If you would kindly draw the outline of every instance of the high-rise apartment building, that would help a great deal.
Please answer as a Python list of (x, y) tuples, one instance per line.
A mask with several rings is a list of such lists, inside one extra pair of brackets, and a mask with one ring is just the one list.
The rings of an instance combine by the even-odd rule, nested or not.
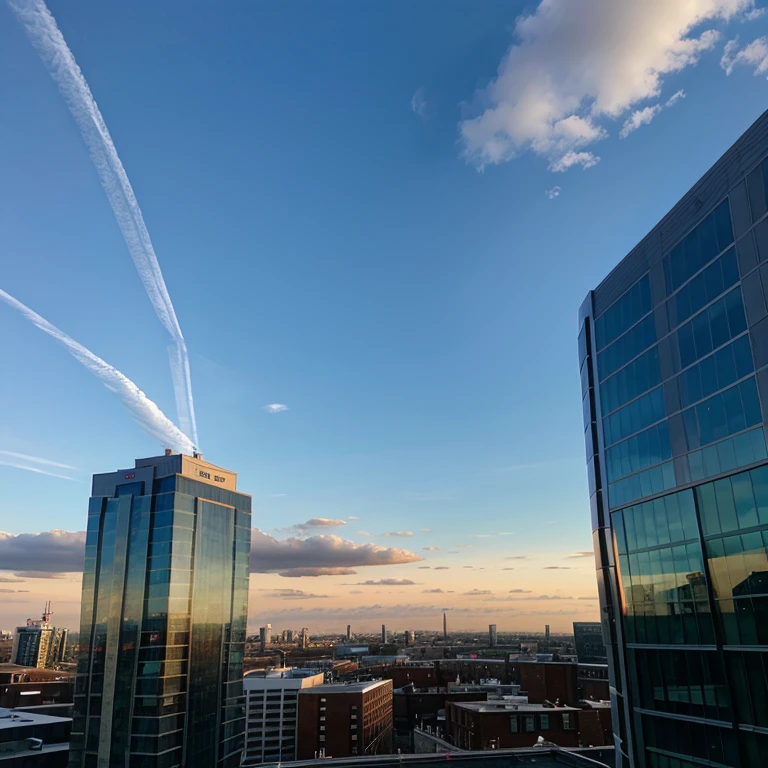
[(136, 460), (134, 468), (94, 476), (89, 507), (82, 597), (80, 643), (70, 758), (70, 768), (97, 766), (140, 766), (148, 768), (208, 768), (240, 765), (245, 723), (242, 666), (246, 630), (251, 519), (251, 498), (236, 491), (236, 475), (206, 462), (199, 456), (172, 455), (169, 451), (163, 456)]
[(325, 674), (292, 668), (253, 671), (246, 675), (243, 682), (246, 699), (246, 733), (243, 763), (245, 767), (265, 763), (277, 763), (296, 759), (297, 721), (298, 713), (298, 695), (300, 690), (324, 683)]
[(11, 655), (12, 663), (21, 666), (43, 668), (54, 662), (57, 651), (54, 641), (56, 637), (56, 629), (50, 624), (51, 606), (50, 601), (46, 605), (40, 620), (27, 619), (26, 625), (17, 627)]
[(381, 642), (382, 644), (386, 644), (388, 638), (386, 626), (382, 623), (381, 630)]
[(580, 311), (579, 354), (589, 486), (603, 632), (607, 648), (618, 768), (709, 765), (750, 768), (766, 765), (768, 750), (768, 453), (766, 443), (768, 404), (768, 116), (766, 112), (728, 151), (586, 299)]
[(352, 632), (351, 625), (347, 625), (346, 632), (346, 640), (351, 642), (352, 638)]
[(545, 628), (545, 640), (549, 641), (550, 639), (550, 625), (546, 623)]
[(447, 619), (447, 613), (443, 611), (443, 640), (447, 640), (448, 636)]
[(489, 647), (496, 647), (497, 643), (497, 624), (489, 624)]

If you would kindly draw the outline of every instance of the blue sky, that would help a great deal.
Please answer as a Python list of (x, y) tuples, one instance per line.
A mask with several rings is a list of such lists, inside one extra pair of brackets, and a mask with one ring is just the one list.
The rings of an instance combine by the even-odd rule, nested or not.
[[(482, 626), (486, 620), (463, 589), (505, 594), (519, 583), (533, 594), (594, 596), (592, 561), (568, 556), (591, 548), (576, 351), (577, 312), (583, 298), (755, 119), (766, 106), (765, 52), (759, 42), (768, 25), (749, 0), (697, 0), (698, 23), (659, 1), (636, 4), (631, 32), (608, 4), (585, 32), (570, 31), (564, 0), (538, 2), (245, 3), (51, 2), (49, 8), (89, 83), (137, 197), (189, 348), (201, 449), (208, 460), (239, 472), (239, 488), (254, 495), (254, 525), (278, 539), (324, 532), (360, 544), (402, 548), (426, 558), (424, 562), (359, 568), (356, 576), (289, 579), (272, 574), (252, 578), (252, 617), (290, 626), (315, 610), (317, 627), (343, 622), (327, 606), (358, 605), (361, 621), (404, 615), (423, 626), (437, 605), (425, 590), (450, 588), (458, 625)], [(4, 264), (1, 287), (133, 379), (174, 420), (176, 414), (166, 348), (170, 341), (148, 301), (80, 133), (56, 86), (8, 5), (0, 3), (0, 249)], [(0, 382), (0, 449), (73, 466), (74, 471), (0, 455), (0, 459), (70, 476), (76, 482), (0, 465), (0, 529), (11, 534), (83, 529), (90, 473), (123, 467), (164, 447), (134, 424), (123, 405), (58, 345), (6, 305), (0, 304), (5, 364)], [(607, 72), (593, 92), (556, 90), (561, 114), (542, 126), (526, 122), (535, 109), (515, 79), (521, 71), (535, 85), (544, 60), (552, 76), (588, 70), (578, 42), (567, 37), (601, 33), (596, 64)], [(557, 615), (543, 604), (515, 619), (492, 614), (499, 626), (524, 628), (597, 616), (594, 601)], [(10, 624), (53, 587), (34, 579), (0, 604), (0, 623)], [(666, 28), (696, 42), (649, 51), (647, 31)], [(370, 608), (370, 590), (348, 590), (349, 582), (395, 578), (417, 581), (415, 585), (374, 585), (377, 609)], [(639, 85), (633, 75), (669, 60), (670, 51), (686, 62)], [(456, 581), (417, 568), (447, 560)], [(313, 517), (346, 524), (289, 531)], [(291, 588), (305, 601), (287, 608), (279, 590)], [(525, 556), (531, 564), (503, 574), (510, 556)], [(75, 616), (79, 575), (66, 582)], [(609, 58), (617, 46), (627, 54), (618, 67)], [(619, 137), (633, 113), (639, 128)], [(273, 415), (262, 408), (272, 402), (289, 408)], [(510, 72), (504, 73), (505, 55), (514, 43)]]

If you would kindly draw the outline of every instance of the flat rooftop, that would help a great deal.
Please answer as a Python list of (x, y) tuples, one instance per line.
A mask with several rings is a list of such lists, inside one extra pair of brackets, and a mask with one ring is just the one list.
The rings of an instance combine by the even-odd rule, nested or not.
[(328, 683), (301, 690), (302, 694), (310, 693), (315, 694), (354, 693), (359, 693), (366, 692), (382, 685), (391, 684), (391, 680), (379, 679), (380, 680), (345, 683)]
[(26, 711), (0, 708), (0, 730), (29, 726), (48, 725), (71, 722), (70, 718), (50, 716)]
[(525, 713), (574, 712), (579, 711), (579, 708), (564, 705), (560, 706), (550, 706), (542, 704), (518, 704), (506, 701), (490, 700), (489, 701), (471, 702), (450, 702), (453, 706), (476, 712), (492, 712)]

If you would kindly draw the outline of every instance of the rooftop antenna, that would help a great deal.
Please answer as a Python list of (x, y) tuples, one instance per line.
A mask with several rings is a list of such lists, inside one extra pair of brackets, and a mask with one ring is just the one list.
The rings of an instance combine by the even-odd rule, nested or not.
[(46, 602), (42, 616), (42, 621), (48, 623), (50, 618), (53, 613), (51, 604), (50, 600)]

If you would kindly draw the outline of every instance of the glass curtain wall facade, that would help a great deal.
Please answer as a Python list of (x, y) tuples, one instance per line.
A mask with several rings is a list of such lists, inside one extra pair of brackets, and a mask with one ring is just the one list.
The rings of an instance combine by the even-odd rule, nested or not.
[[(70, 768), (150, 768), (239, 766), (244, 738), (244, 705), (242, 667), (246, 629), (251, 520), (251, 497), (180, 473), (190, 474), (183, 455), (137, 460), (135, 469), (95, 476), (89, 507), (82, 598), (80, 643), (70, 757)], [(215, 467), (203, 472), (195, 461), (197, 475), (215, 477)]]
[(768, 112), (761, 117), (583, 303), (580, 315), (579, 351), (590, 500), (603, 634), (608, 654), (617, 767), (692, 768), (696, 766), (751, 768), (768, 765), (768, 452), (765, 445), (768, 392)]

